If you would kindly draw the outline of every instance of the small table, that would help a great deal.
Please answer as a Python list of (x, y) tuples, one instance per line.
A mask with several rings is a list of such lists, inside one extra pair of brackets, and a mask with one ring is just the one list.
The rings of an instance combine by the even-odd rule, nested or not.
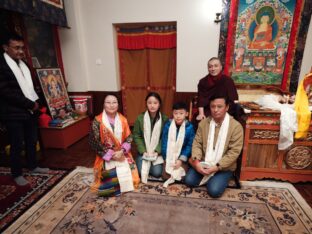
[(84, 137), (89, 134), (90, 128), (90, 121), (89, 117), (85, 116), (86, 117), (80, 117), (79, 119), (74, 122), (63, 128), (57, 127), (41, 127), (40, 130), (41, 139), (43, 147), (44, 148), (56, 148), (65, 149), (76, 142)]

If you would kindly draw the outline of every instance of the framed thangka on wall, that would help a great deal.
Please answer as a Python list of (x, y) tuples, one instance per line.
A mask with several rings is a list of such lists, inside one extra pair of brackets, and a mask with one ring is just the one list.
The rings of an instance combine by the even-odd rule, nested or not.
[(63, 119), (67, 116), (70, 116), (73, 110), (71, 105), (61, 71), (59, 68), (52, 68), (50, 69), (37, 69), (37, 73), (44, 95), (51, 115), (53, 119), (57, 118), (59, 117)]
[[(286, 65), (290, 66), (293, 56), (292, 52), (298, 26), (298, 21), (296, 18), (300, 12), (300, 1), (292, 0), (241, 0), (239, 1), (234, 1), (237, 5), (236, 31), (233, 31), (233, 35), (229, 35), (232, 39), (232, 48), (227, 52), (226, 63), (227, 68), (231, 73), (231, 75), (236, 84), (261, 85), (269, 85), (280, 86), (287, 81), (288, 74), (285, 73)], [(231, 53), (230, 57), (227, 53)], [(229, 39), (226, 43), (229, 44)], [(227, 51), (229, 48), (227, 44)]]

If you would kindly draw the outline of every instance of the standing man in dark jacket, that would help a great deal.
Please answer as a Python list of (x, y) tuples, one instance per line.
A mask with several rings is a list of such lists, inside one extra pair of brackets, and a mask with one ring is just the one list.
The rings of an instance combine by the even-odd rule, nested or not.
[(8, 131), (10, 146), (10, 155), (11, 173), (16, 183), (21, 186), (27, 185), (28, 181), (22, 176), (21, 151), (22, 153), (23, 143), (25, 143), (25, 149), (28, 167), (33, 173), (43, 173), (48, 172), (48, 168), (41, 168), (37, 166), (36, 153), (37, 131), (38, 130), (37, 123), (37, 114), (39, 106), (38, 101), (38, 97), (34, 89), (30, 71), (26, 65), (22, 60), (25, 56), (23, 38), (16, 34), (7, 34), (6, 37), (2, 43), (2, 47), (5, 53), (0, 54), (0, 119), (5, 125)]

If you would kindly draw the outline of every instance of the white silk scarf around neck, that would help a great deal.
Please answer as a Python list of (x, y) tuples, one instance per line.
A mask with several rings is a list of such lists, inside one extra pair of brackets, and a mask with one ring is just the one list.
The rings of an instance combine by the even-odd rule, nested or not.
[[(159, 118), (156, 122), (154, 126), (153, 130), (151, 130), (151, 122), (150, 118), (149, 113), (147, 110), (144, 115), (143, 122), (143, 124), (144, 140), (147, 152), (149, 155), (153, 154), (159, 142), (161, 131), (162, 121), (162, 117), (160, 112), (159, 114)], [(162, 164), (164, 161), (161, 155), (157, 155), (159, 156), (153, 162), (142, 159), (141, 179), (142, 183), (147, 183), (147, 180), (151, 164), (155, 165)]]
[[(215, 134), (216, 123), (213, 119), (210, 121), (208, 137), (205, 158), (205, 162), (210, 166), (214, 166), (219, 162), (223, 155), (224, 147), (228, 132), (230, 118), (228, 113), (226, 113), (225, 117), (220, 128), (220, 129), (219, 133), (217, 137), (217, 141), (215, 147), (213, 147)], [(205, 184), (214, 173), (212, 173), (212, 174), (204, 176), (200, 183), (200, 185), (201, 185)]]
[(29, 70), (25, 63), (21, 60), (19, 60), (19, 66), (7, 53), (3, 53), (6, 62), (12, 71), (17, 80), (20, 87), (25, 97), (29, 99), (34, 102), (38, 99), (39, 99), (34, 89), (30, 71)]
[(173, 166), (178, 158), (182, 149), (183, 144), (185, 136), (185, 129), (186, 121), (184, 121), (180, 127), (178, 135), (176, 137), (177, 127), (174, 120), (172, 120), (169, 129), (168, 135), (166, 163), (166, 167), (165, 169), (167, 173), (171, 175), (171, 177), (166, 181), (165, 182), (163, 186), (166, 187), (170, 184), (174, 183), (175, 180), (180, 181), (185, 174), (185, 170), (181, 167), (177, 169), (174, 169)]

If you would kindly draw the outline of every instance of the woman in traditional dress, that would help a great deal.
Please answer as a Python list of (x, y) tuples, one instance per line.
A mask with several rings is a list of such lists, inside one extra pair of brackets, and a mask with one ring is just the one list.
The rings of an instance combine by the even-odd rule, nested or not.
[(134, 125), (133, 132), (133, 137), (135, 142), (137, 146), (138, 154), (136, 158), (136, 161), (141, 178), (143, 183), (147, 183), (147, 179), (149, 174), (154, 177), (158, 178), (161, 177), (163, 168), (163, 159), (161, 155), (161, 135), (164, 124), (167, 120), (167, 116), (160, 112), (161, 104), (161, 98), (159, 94), (155, 92), (150, 92), (146, 97), (145, 101), (146, 101), (147, 110), (139, 115), (136, 120)]
[(126, 118), (118, 112), (118, 98), (114, 95), (107, 95), (104, 100), (104, 107), (103, 111), (100, 115), (96, 116), (92, 124), (92, 129), (90, 135), (90, 147), (96, 151), (96, 159), (94, 165), (94, 182), (91, 187), (93, 191), (97, 191), (100, 196), (109, 196), (118, 195), (122, 192), (132, 191), (136, 187), (137, 187), (140, 181), (136, 165), (130, 152), (131, 147), (132, 137), (128, 123)]

